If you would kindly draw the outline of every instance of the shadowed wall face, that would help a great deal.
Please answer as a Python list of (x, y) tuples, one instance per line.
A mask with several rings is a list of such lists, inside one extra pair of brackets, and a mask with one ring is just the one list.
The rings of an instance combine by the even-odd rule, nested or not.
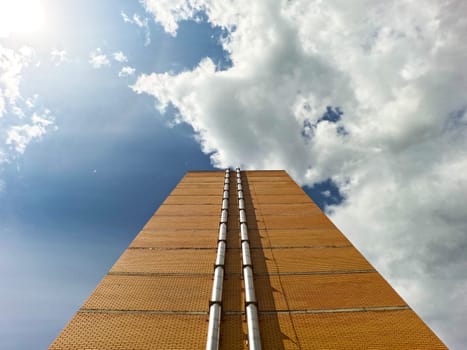
[[(343, 349), (361, 348), (386, 349), (409, 349), (413, 348), (446, 349), (442, 343), (284, 171), (244, 171), (242, 177), (255, 287), (258, 303), (260, 331), (264, 349), (303, 349), (320, 348)], [(180, 182), (111, 269), (49, 349), (203, 349), (206, 343), (209, 305), (215, 260), (225, 172), (189, 172)], [(237, 191), (230, 191), (222, 313), (220, 347), (224, 349), (248, 349), (241, 261)], [(234, 175), (230, 179), (230, 187), (235, 189), (236, 183)]]

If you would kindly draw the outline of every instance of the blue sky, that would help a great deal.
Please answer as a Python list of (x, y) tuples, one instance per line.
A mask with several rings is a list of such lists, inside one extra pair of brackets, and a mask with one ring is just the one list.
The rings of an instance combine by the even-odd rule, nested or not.
[[(20, 48), (25, 45), (35, 50), (33, 64), (23, 70), (21, 81), (21, 94), (25, 99), (38, 94), (35, 109), (48, 108), (53, 116), (56, 129), (31, 142), (23, 154), (14, 154), (8, 163), (1, 164), (1, 178), (5, 185), (0, 195), (1, 271), (7, 282), (1, 285), (0, 347), (6, 349), (46, 348), (80, 305), (156, 208), (188, 169), (212, 169), (209, 158), (201, 152), (188, 125), (168, 127), (166, 121), (153, 109), (154, 101), (147, 96), (137, 95), (127, 87), (135, 77), (118, 78), (119, 64), (113, 61), (110, 67), (95, 70), (88, 62), (90, 52), (100, 47), (108, 53), (124, 51), (140, 72), (178, 70), (193, 66), (205, 52), (222, 58), (222, 50), (211, 36), (217, 34), (205, 25), (187, 25), (186, 38), (173, 39), (155, 25), (151, 25), (151, 44), (146, 46), (138, 28), (123, 22), (120, 11), (145, 13), (137, 2), (128, 7), (124, 2), (57, 2), (43, 3), (47, 11), (47, 33), (38, 38), (35, 33), (20, 37), (13, 33), (1, 42), (5, 47)], [(50, 52), (55, 48), (66, 50), (69, 61), (56, 65), (50, 60)], [(195, 36), (199, 36), (200, 48), (185, 50), (183, 46), (192, 47)], [(42, 62), (38, 68), (34, 62)]]
[(0, 3), (0, 270), (5, 282), (0, 287), (0, 349), (46, 348), (185, 172), (191, 169), (213, 169), (239, 165), (246, 169), (286, 169), (421, 316), (451, 348), (464, 348), (467, 340), (458, 327), (466, 321), (467, 220), (464, 212), (467, 184), (464, 174), (467, 170), (466, 65), (463, 39), (467, 26), (460, 15), (467, 5), (430, 0), (421, 12), (415, 1), (400, 0), (378, 5), (357, 1), (351, 6), (338, 1), (257, 2), (254, 6), (243, 1), (214, 4), (204, 0), (156, 1), (105, 1), (12, 0)]

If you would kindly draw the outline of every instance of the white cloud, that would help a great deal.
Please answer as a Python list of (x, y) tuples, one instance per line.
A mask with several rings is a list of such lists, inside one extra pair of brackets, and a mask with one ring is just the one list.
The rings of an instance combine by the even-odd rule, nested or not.
[(97, 49), (89, 53), (89, 62), (93, 68), (98, 69), (105, 66), (110, 66), (110, 62), (108, 58), (105, 54), (103, 54), (101, 49), (97, 47)]
[(36, 94), (32, 95), (34, 96), (29, 97), (24, 100), (24, 103), (28, 110), (34, 108), (37, 102), (39, 96)]
[(113, 57), (115, 61), (122, 63), (128, 62), (128, 58), (127, 57), (122, 51), (118, 51), (113, 53)]
[(122, 68), (118, 74), (119, 77), (126, 77), (134, 75), (135, 71), (135, 68), (128, 66), (127, 66), (122, 67)]
[(50, 126), (54, 124), (53, 119), (49, 115), (47, 111), (41, 116), (35, 113), (32, 115), (30, 124), (26, 124), (11, 126), (8, 130), (6, 134), (6, 145), (11, 146), (18, 154), (23, 154), (26, 148), (31, 141), (36, 139), (40, 139), (48, 130)]
[(57, 66), (67, 61), (68, 61), (67, 53), (66, 50), (59, 50), (55, 48), (55, 49), (52, 50), (50, 55), (51, 57), (51, 61)]
[(142, 0), (148, 12), (152, 13), (154, 16), (156, 21), (162, 25), (165, 31), (169, 33), (173, 36), (176, 36), (179, 21), (191, 19), (198, 13), (204, 9), (205, 7), (204, 1), (192, 0), (173, 0), (169, 3), (164, 1), (154, 0)]
[(125, 12), (121, 11), (121, 13), (120, 13), (124, 22), (127, 23), (133, 23), (131, 19)]
[(151, 41), (149, 25), (149, 21), (148, 18), (139, 16), (138, 14), (132, 14), (134, 15), (130, 18), (125, 12), (121, 11), (121, 15), (124, 22), (127, 23), (134, 24), (138, 27), (142, 29), (143, 29), (144, 33), (145, 39), (144, 45), (147, 46), (149, 45)]
[(30, 63), (34, 54), (32, 48), (24, 47), (17, 51), (4, 47), (0, 45), (0, 117), (5, 114), (8, 106), (13, 107), (15, 106), (17, 101), (20, 97), (20, 89), (21, 73), (22, 69)]
[[(29, 143), (41, 137), (49, 130), (54, 128), (54, 122), (49, 110), (40, 108), (37, 106), (39, 95), (34, 95), (27, 97), (23, 97), (20, 92), (20, 87), (23, 79), (22, 74), (24, 68), (31, 64), (35, 54), (33, 50), (27, 47), (20, 48), (19, 50), (14, 50), (0, 45), (0, 171), (2, 164), (9, 162), (19, 155), (24, 153)], [(0, 191), (1, 193), (2, 181), (0, 178)]]
[[(178, 21), (192, 18), (204, 10), (210, 23), (228, 30), (229, 34), (223, 41), (224, 48), (230, 55), (233, 66), (220, 72), (208, 57), (194, 69), (177, 74), (159, 74), (141, 75), (133, 88), (137, 93), (148, 93), (156, 98), (161, 112), (171, 103), (179, 110), (178, 121), (192, 124), (204, 152), (210, 153), (213, 164), (219, 167), (241, 165), (245, 168), (285, 168), (302, 184), (312, 184), (332, 177), (348, 200), (344, 204), (331, 208), (333, 221), (347, 234), (411, 305), (451, 348), (466, 348), (467, 338), (460, 326), (467, 323), (467, 255), (467, 219), (464, 208), (467, 196), (467, 95), (467, 65), (465, 45), (467, 2), (426, 0), (422, 6), (415, 0), (371, 1), (299, 1), (285, 2), (251, 1), (221, 2), (194, 0), (166, 2), (145, 0), (145, 7), (168, 32), (175, 36)], [(340, 106), (345, 115), (336, 123), (320, 119), (328, 106)]]

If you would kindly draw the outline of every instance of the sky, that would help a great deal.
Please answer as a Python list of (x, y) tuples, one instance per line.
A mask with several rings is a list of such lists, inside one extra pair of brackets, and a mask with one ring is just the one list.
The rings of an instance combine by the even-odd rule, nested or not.
[(239, 166), (243, 169), (285, 169), (294, 178), (431, 328), (451, 349), (467, 349), (467, 336), (463, 330), (467, 320), (467, 132), (467, 20), (467, 2), (450, 0), (425, 0), (423, 6), (416, 0), (369, 1), (315, 0), (270, 1), (156, 0), (5, 0), (0, 2), (0, 243), (0, 349), (47, 348), (155, 210), (187, 170), (216, 169)]

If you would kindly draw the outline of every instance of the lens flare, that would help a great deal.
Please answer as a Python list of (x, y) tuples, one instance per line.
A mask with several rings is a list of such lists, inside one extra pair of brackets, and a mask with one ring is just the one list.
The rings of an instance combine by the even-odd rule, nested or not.
[(2, 0), (0, 3), (0, 37), (7, 37), (14, 33), (25, 34), (33, 34), (41, 29), (44, 24), (45, 11), (42, 2), (39, 0)]

